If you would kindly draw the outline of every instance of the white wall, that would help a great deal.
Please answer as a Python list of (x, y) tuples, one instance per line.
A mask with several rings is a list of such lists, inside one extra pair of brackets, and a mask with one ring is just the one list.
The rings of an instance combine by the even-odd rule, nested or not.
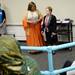
[[(53, 12), (57, 17), (58, 18), (63, 19), (67, 17), (67, 18), (71, 18), (71, 19), (75, 20), (75, 8), (74, 10), (75, 4), (75, 0), (33, 0), (36, 4), (38, 9), (40, 10), (43, 15), (45, 12), (46, 5), (47, 6), (51, 5), (53, 8)], [(27, 9), (27, 6), (30, 1), (33, 1), (31, 0), (2, 0), (2, 4), (6, 11), (8, 20), (8, 24), (21, 24), (23, 18), (26, 13)]]
[[(53, 7), (53, 12), (56, 16), (57, 18), (62, 20), (62, 19), (66, 18), (70, 18), (74, 20), (74, 25), (75, 23), (75, 8), (74, 10), (75, 4), (75, 0), (2, 0), (1, 3), (2, 3), (2, 7), (5, 9), (7, 17), (7, 24), (12, 25), (22, 25), (22, 21), (24, 17), (24, 16), (26, 13), (28, 4), (30, 1), (34, 1), (36, 3), (37, 7), (43, 15), (45, 14), (45, 10), (46, 6), (50, 6), (49, 5)], [(22, 34), (20, 33), (19, 33), (20, 35)], [(74, 32), (73, 33), (74, 35)]]
[(15, 38), (18, 40), (26, 40), (26, 37), (24, 36), (26, 36), (22, 25), (17, 25), (19, 26), (16, 25), (12, 26), (14, 25), (9, 25), (8, 24), (7, 29), (8, 34), (13, 35), (15, 34)]

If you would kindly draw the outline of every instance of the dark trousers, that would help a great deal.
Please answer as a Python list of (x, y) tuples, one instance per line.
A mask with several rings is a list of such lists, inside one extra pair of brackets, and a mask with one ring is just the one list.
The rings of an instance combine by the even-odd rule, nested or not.
[(58, 40), (57, 35), (52, 35), (51, 33), (47, 32), (46, 33), (46, 39), (47, 39), (46, 43), (49, 45), (53, 45), (57, 44)]

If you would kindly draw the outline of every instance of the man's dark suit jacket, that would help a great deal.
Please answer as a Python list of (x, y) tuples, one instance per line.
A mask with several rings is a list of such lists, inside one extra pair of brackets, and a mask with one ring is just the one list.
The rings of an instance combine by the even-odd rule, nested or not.
[[(56, 23), (56, 17), (53, 15), (51, 15), (51, 18), (48, 23), (48, 27), (46, 28), (48, 28), (48, 32), (46, 31), (45, 30), (47, 42), (50, 44), (53, 44), (55, 42), (52, 42), (57, 40), (57, 36), (56, 35), (52, 35), (52, 32), (56, 33), (57, 24)], [(45, 24), (45, 17), (47, 16), (44, 16), (43, 24), (42, 27), (42, 31), (44, 31), (46, 25)]]
[[(51, 21), (50, 19), (48, 23), (48, 28), (49, 32), (56, 32), (56, 26), (57, 28), (56, 23), (56, 18), (53, 14), (51, 17)], [(44, 16), (43, 24), (42, 31), (44, 31), (45, 25), (45, 17), (47, 16)]]

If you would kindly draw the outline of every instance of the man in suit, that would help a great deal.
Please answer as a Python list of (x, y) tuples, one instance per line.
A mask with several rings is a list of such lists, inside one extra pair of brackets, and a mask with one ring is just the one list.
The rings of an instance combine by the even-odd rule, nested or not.
[(50, 6), (46, 8), (46, 15), (45, 15), (41, 25), (42, 33), (42, 34), (44, 37), (44, 39), (47, 44), (48, 45), (52, 45), (57, 43), (57, 38), (56, 29), (57, 27), (56, 22), (56, 18), (52, 13), (52, 6), (51, 8)]

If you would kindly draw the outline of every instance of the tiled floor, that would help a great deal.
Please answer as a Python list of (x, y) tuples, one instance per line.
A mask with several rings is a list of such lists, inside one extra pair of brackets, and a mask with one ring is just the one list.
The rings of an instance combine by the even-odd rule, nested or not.
[[(73, 61), (75, 60), (75, 48), (73, 46), (72, 51), (68, 50), (69, 49), (57, 51), (55, 55), (53, 55), (54, 68), (57, 69), (61, 68), (65, 62), (66, 61), (68, 60)], [(36, 60), (41, 71), (42, 70), (47, 70), (48, 68), (47, 55), (47, 53), (46, 52), (35, 54), (30, 54), (27, 52), (25, 52), (25, 54), (31, 57)]]
[[(61, 68), (65, 62), (65, 61), (70, 60), (71, 61), (75, 60), (75, 52), (74, 47), (72, 51), (66, 50), (62, 50), (55, 53), (57, 54), (53, 55), (54, 68), (57, 69)], [(41, 71), (42, 70), (47, 70), (48, 68), (48, 63), (47, 60), (48, 62), (47, 57), (47, 53), (45, 52), (38, 54), (30, 54), (26, 52), (25, 54), (26, 54), (36, 60)]]

